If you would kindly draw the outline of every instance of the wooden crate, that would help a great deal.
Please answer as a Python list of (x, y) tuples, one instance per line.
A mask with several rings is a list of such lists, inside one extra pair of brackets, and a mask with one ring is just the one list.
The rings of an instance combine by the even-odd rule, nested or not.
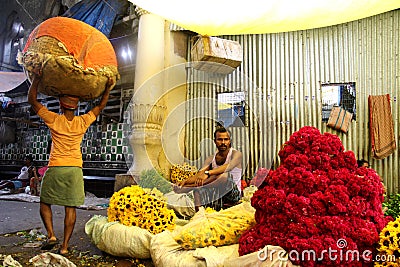
[(214, 72), (224, 74), (228, 74), (234, 71), (241, 64), (243, 56), (243, 52), (240, 43), (230, 40), (223, 39), (216, 37), (200, 36), (193, 46), (191, 52), (192, 61), (193, 61), (192, 65), (195, 69), (210, 72)]

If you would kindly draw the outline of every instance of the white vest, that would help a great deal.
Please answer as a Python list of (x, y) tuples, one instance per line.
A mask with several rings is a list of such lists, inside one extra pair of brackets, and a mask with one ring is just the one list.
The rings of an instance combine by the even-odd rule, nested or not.
[[(241, 183), (242, 169), (237, 167), (235, 167), (229, 172), (232, 176), (233, 180), (237, 186), (238, 189), (241, 193)], [(226, 158), (226, 161), (221, 165), (227, 164), (231, 163), (229, 162), (231, 161), (233, 148), (230, 148), (230, 149)], [(216, 152), (212, 161), (212, 168), (214, 169), (220, 166), (220, 165), (217, 165), (216, 160), (215, 158), (218, 152)]]

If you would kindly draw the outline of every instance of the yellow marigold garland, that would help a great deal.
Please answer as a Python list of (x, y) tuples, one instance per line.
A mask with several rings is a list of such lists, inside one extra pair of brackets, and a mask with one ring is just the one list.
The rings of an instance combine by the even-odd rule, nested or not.
[(374, 266), (377, 267), (395, 266), (399, 266), (400, 262), (400, 250), (399, 252), (400, 246), (400, 217), (393, 221), (388, 223), (385, 228), (381, 231), (378, 251), (379, 251), (379, 257), (380, 261), (375, 262)]
[(112, 195), (107, 212), (109, 222), (118, 221), (124, 225), (129, 226), (136, 226), (145, 229), (154, 234), (159, 233), (167, 229), (169, 230), (173, 230), (175, 226), (175, 214), (173, 210), (168, 209), (165, 199), (160, 191), (155, 188), (153, 189), (142, 188), (136, 184), (131, 186), (125, 187)]

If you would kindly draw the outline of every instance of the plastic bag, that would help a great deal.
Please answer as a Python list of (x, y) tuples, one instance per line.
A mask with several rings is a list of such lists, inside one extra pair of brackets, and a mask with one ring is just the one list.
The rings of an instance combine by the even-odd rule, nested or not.
[(248, 201), (222, 211), (209, 213), (202, 207), (200, 209), (189, 222), (189, 223), (182, 227), (175, 229), (172, 233), (175, 240), (183, 249), (192, 249), (210, 246), (223, 246), (237, 243), (242, 233), (252, 227), (255, 223), (255, 217), (254, 219), (255, 210)]
[(13, 259), (11, 255), (7, 255), (4, 259), (3, 264), (4, 267), (22, 267), (22, 265), (17, 261)]
[(40, 254), (30, 259), (29, 262), (33, 263), (33, 266), (38, 267), (48, 267), (46, 266), (53, 267), (76, 267), (76, 265), (63, 256), (49, 252), (45, 252), (45, 253)]
[(193, 194), (192, 192), (180, 194), (173, 192), (174, 191), (164, 194), (164, 196), (167, 200), (167, 207), (174, 210), (175, 214), (179, 214), (180, 216), (185, 218), (190, 217), (188, 218), (193, 217), (196, 212), (195, 211), (195, 207), (193, 198)]

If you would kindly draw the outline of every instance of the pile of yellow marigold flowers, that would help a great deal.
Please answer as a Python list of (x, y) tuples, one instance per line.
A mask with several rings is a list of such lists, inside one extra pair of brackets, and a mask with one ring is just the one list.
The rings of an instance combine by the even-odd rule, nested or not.
[(186, 180), (188, 178), (196, 174), (198, 170), (197, 169), (195, 166), (192, 166), (186, 163), (182, 164), (184, 165), (176, 164), (172, 165), (171, 168), (170, 176), (171, 182), (176, 184)]
[(400, 247), (400, 217), (393, 221), (389, 222), (383, 230), (381, 231), (378, 251), (379, 252), (377, 259), (379, 260), (375, 262), (374, 266), (384, 267), (385, 266), (396, 266), (396, 267), (400, 266), (400, 255), (399, 251)]
[(151, 233), (155, 234), (163, 232), (165, 230), (173, 230), (175, 226), (175, 214), (173, 210), (168, 209), (166, 201), (161, 192), (155, 188), (151, 189), (141, 187), (137, 185), (134, 185), (126, 187), (114, 193), (110, 199), (109, 207), (107, 211), (108, 219), (109, 222), (119, 221), (122, 224), (128, 226), (136, 226), (147, 230)]

